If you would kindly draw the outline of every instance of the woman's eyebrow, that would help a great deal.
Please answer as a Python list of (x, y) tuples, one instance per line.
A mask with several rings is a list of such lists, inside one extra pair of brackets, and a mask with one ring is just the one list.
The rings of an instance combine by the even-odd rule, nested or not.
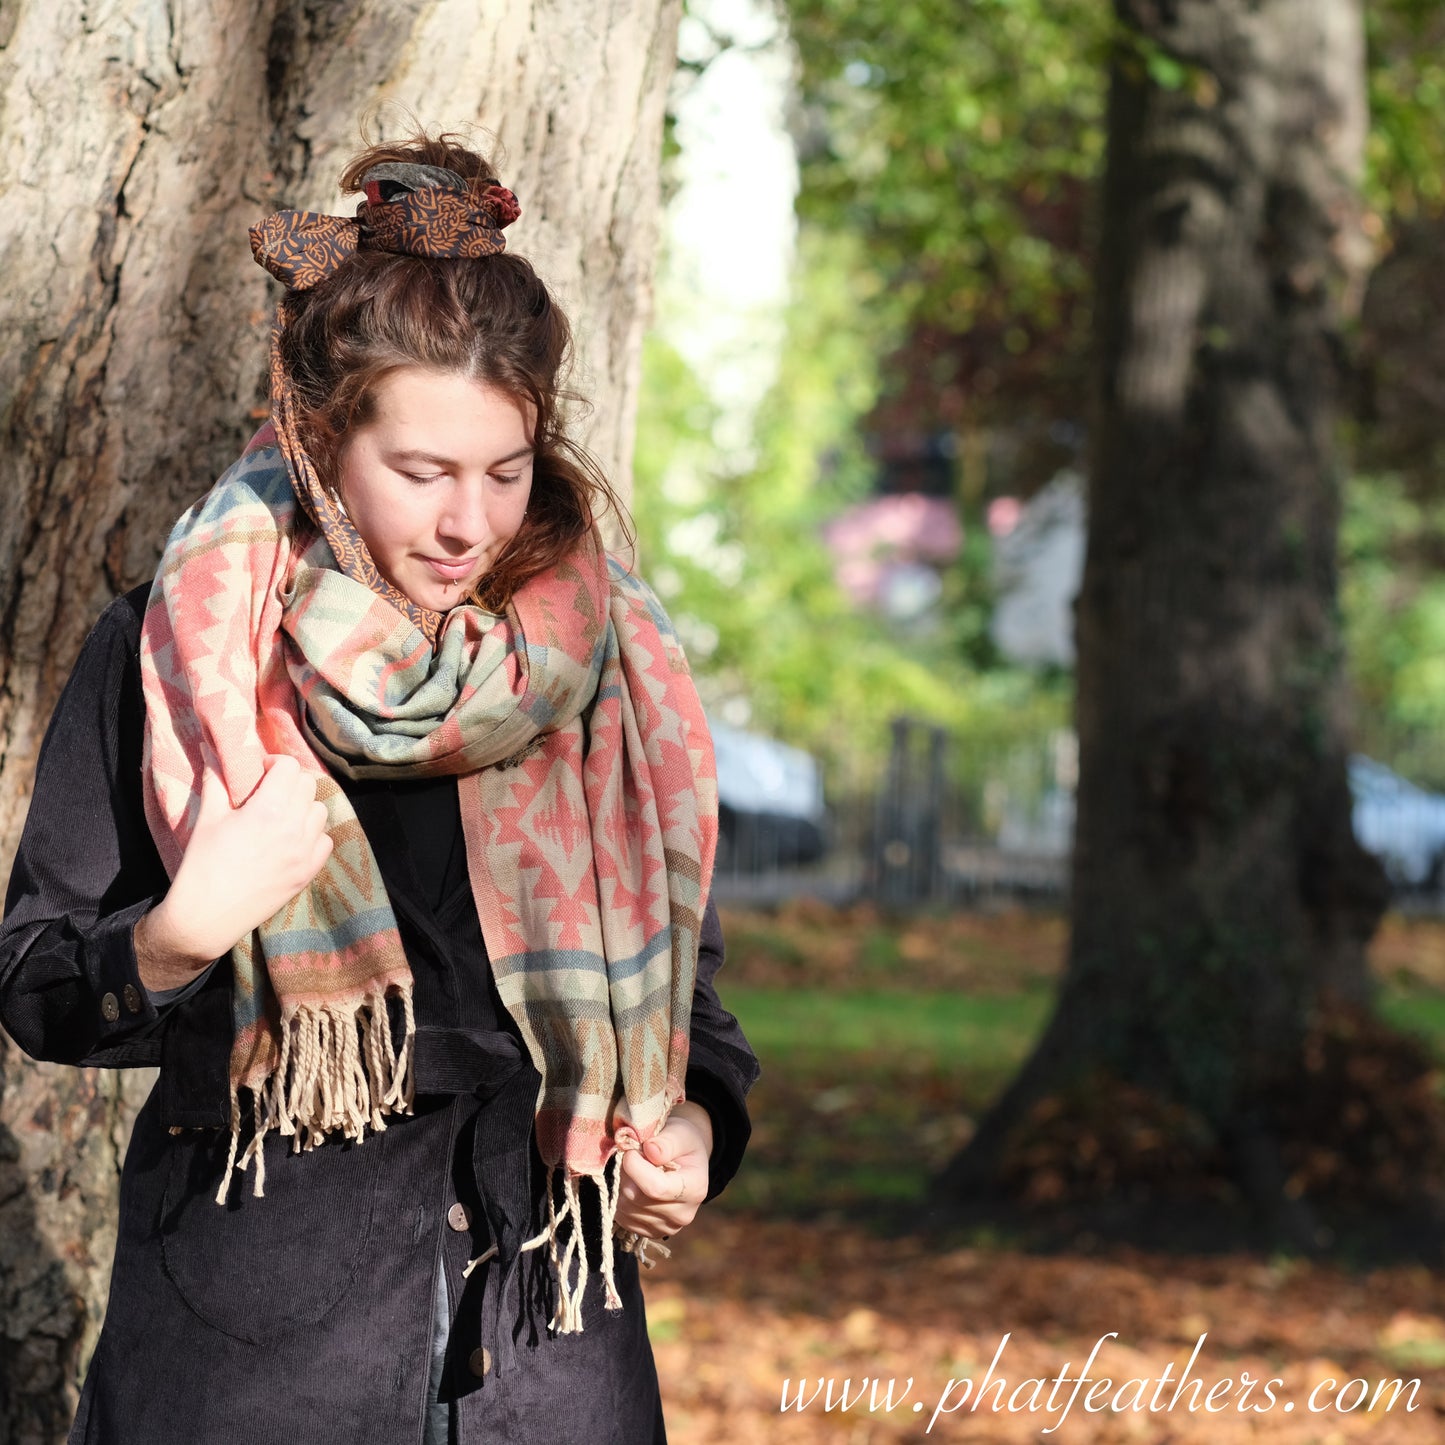
[[(401, 449), (388, 452), (390, 459), (395, 462), (414, 462), (419, 461), (442, 467), (456, 467), (457, 462), (453, 459), (421, 449)], [(502, 465), (532, 455), (534, 450), (533, 446), (527, 446), (496, 460), (493, 465)]]

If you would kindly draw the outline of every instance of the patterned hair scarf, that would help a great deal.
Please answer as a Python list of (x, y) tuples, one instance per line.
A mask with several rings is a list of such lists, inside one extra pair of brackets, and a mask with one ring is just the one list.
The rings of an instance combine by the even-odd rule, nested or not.
[[(653, 1137), (683, 1093), (697, 952), (717, 840), (715, 768), (708, 729), (677, 636), (650, 590), (606, 553), (595, 527), (559, 565), (521, 585), (502, 616), (465, 603), (442, 615), (419, 608), (380, 577), (361, 537), (325, 494), (295, 434), (293, 399), (273, 341), (273, 443), (265, 431), (170, 533), (141, 629), (141, 660), (146, 710), (144, 785), (148, 823), (172, 877), (194, 826), (204, 772), (218, 774), (238, 807), (257, 787), (271, 758), (290, 754), (314, 775), (334, 849), (319, 875), (289, 904), (233, 948), (232, 1146), (217, 1201), (224, 1202), (233, 1172), (256, 1160), (255, 1194), (264, 1193), (263, 1137), (273, 1128), (307, 1149), (338, 1135), (357, 1140), (412, 1104), (412, 976), (374, 855), (333, 769), (351, 777), (457, 776), (469, 873), (494, 980), (542, 1078), (534, 1134), (548, 1173), (548, 1225), (523, 1248), (546, 1247), (560, 1287), (553, 1329), (579, 1332), (587, 1270), (578, 1182), (590, 1177), (601, 1198), (606, 1306), (618, 1309), (611, 1239), (620, 1186), (619, 1153)], [(249, 1094), (255, 1131), (239, 1155), (243, 1092)], [(403, 1038), (396, 1046), (387, 999), (397, 999)], [(560, 1175), (564, 1204), (555, 1208), (552, 1181)], [(422, 212), (426, 191), (406, 202)]]

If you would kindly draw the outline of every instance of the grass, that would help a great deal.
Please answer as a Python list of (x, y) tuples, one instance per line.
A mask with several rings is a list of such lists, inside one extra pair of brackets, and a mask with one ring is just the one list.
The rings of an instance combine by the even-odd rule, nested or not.
[(760, 1057), (786, 1061), (786, 1068), (811, 1073), (841, 1054), (853, 1056), (858, 1063), (872, 1061), (909, 1072), (960, 1067), (990, 1078), (1002, 1078), (1017, 1063), (1043, 1024), (1051, 997), (1041, 989), (1009, 996), (981, 996), (930, 991), (907, 993), (870, 988), (851, 991), (805, 987), (785, 990), (751, 987), (728, 990), (727, 1000)]
[(765, 1069), (750, 1101), (755, 1128), (747, 1166), (723, 1198), (728, 1206), (794, 1216), (836, 1213), (865, 1215), (922, 1198), (930, 1176), (966, 1141), (978, 1112), (1021, 1061), (1046, 1017), (1051, 995), (1038, 989), (1007, 996), (808, 987), (768, 988), (752, 986), (726, 990), (725, 1002), (737, 1015)]
[(1445, 993), (1425, 986), (1395, 984), (1382, 987), (1379, 1004), (1380, 1015), (1394, 1027), (1423, 1036), (1430, 1043), (1435, 1058), (1445, 1064)]
[[(719, 1202), (722, 1207), (797, 1217), (868, 1217), (923, 1199), (930, 1177), (968, 1140), (980, 1113), (1021, 1064), (1049, 1015), (1063, 936), (1058, 919), (1035, 917), (915, 919), (902, 923), (809, 910), (779, 918), (753, 914), (726, 921), (730, 959), (723, 980), (723, 1002), (737, 1015), (764, 1068), (751, 1100), (754, 1132), (746, 1166)], [(1384, 934), (1389, 959), (1376, 961), (1382, 1015), (1397, 1027), (1422, 1034), (1445, 1066), (1445, 966), (1409, 964), (1445, 952), (1445, 925), (1427, 934), (1416, 925)]]

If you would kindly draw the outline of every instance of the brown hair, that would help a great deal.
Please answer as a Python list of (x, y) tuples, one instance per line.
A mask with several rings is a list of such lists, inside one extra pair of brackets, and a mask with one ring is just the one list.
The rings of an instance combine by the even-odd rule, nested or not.
[[(338, 457), (350, 431), (371, 418), (377, 384), (401, 367), (417, 366), (467, 377), (502, 392), (535, 415), (533, 480), (524, 523), (469, 595), (490, 610), (500, 610), (523, 581), (559, 563), (609, 506), (631, 542), (626, 513), (594, 458), (565, 435), (560, 406), (583, 399), (562, 385), (572, 360), (572, 332), (566, 317), (527, 259), (505, 251), (479, 258), (429, 258), (359, 249), (316, 287), (288, 295), (288, 323), (281, 337), (281, 357), (295, 387), (301, 438), (327, 487), (335, 487)], [(372, 145), (351, 160), (340, 179), (344, 192), (360, 191), (362, 176), (375, 165), (395, 161), (447, 167), (480, 189), (494, 174), (486, 160), (453, 135), (415, 135), (405, 142)]]

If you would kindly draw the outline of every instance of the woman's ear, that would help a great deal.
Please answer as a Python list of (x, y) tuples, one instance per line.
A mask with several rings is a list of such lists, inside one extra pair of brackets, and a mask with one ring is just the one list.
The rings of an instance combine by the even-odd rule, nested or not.
[(328, 439), (328, 446), (330, 478), (323, 483), (325, 490), (341, 514), (349, 518), (342, 491), (342, 481), (349, 438), (344, 435), (334, 435)]

